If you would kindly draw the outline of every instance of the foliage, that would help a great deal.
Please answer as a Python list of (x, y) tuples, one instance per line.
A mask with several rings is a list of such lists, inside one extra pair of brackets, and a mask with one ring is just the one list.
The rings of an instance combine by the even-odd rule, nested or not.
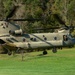
[(68, 6), (68, 12), (69, 18), (70, 20), (73, 19), (71, 20), (75, 19), (75, 0), (71, 1), (71, 2)]
[(14, 6), (12, 2), (12, 0), (7, 0), (6, 2), (6, 0), (2, 3), (4, 4), (5, 15), (7, 16), (11, 11), (13, 6)]
[[(66, 25), (71, 25), (72, 24), (72, 25), (75, 25), (75, 20), (74, 19), (75, 19), (75, 0), (2, 0), (0, 1), (0, 6), (1, 6), (0, 11), (1, 12), (0, 16), (3, 16), (4, 17), (4, 16), (7, 16), (13, 8), (14, 6), (19, 6), (19, 8), (16, 11), (14, 15), (15, 15), (14, 18), (39, 18), (44, 20), (43, 20), (39, 22), (38, 28), (40, 25), (42, 28), (46, 28), (47, 27), (48, 28), (48, 27), (52, 27), (53, 26), (53, 27), (56, 27), (57, 25), (60, 26), (61, 25), (60, 22), (54, 17), (54, 14), (56, 14), (59, 15), (60, 18), (61, 18), (61, 20), (63, 20), (65, 22)], [(32, 31), (34, 27), (37, 27), (37, 26), (34, 26), (34, 25), (36, 22), (33, 23), (33, 22), (28, 22), (28, 23), (25, 23), (25, 26), (27, 26), (27, 27), (23, 27), (23, 28), (26, 28), (25, 30), (28, 32), (29, 31), (30, 31), (29, 28), (27, 28), (27, 27), (30, 27), (30, 26), (27, 26), (27, 24), (29, 24), (29, 25), (33, 25), (32, 27)], [(21, 23), (22, 27), (24, 23)], [(21, 17), (19, 16), (21, 14)], [(18, 11), (18, 10), (20, 10)], [(22, 11), (24, 11), (22, 12)], [(16, 14), (18, 14), (16, 15)], [(22, 8), (23, 7), (23, 8)], [(19, 13), (19, 14), (18, 13)], [(34, 27), (33, 26), (34, 26)]]

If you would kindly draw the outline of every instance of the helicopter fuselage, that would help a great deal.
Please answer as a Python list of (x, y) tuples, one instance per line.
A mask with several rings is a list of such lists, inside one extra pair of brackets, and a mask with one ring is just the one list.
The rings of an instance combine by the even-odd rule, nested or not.
[(12, 47), (16, 48), (29, 49), (37, 49), (44, 48), (57, 47), (70, 46), (74, 45), (75, 41), (75, 39), (70, 36), (69, 34), (65, 33), (37, 33), (33, 34), (28, 34), (16, 35), (14, 36), (12, 35), (0, 36), (0, 43), (3, 39), (4, 43), (2, 41), (2, 44), (6, 44), (4, 45), (8, 48), (9, 46), (11, 48)]
[(75, 38), (71, 37), (71, 35), (70, 34), (66, 32), (60, 33), (59, 32), (55, 33), (34, 33), (30, 34), (24, 33), (20, 27), (18, 26), (20, 25), (16, 25), (11, 23), (8, 24), (8, 22), (1, 21), (0, 24), (0, 42), (1, 46), (7, 49), (7, 50), (11, 50), (14, 51), (12, 50), (23, 49), (27, 50), (30, 49), (47, 49), (52, 47), (53, 49), (54, 54), (56, 51), (57, 53), (56, 48), (58, 47), (69, 46), (73, 46), (75, 43)]

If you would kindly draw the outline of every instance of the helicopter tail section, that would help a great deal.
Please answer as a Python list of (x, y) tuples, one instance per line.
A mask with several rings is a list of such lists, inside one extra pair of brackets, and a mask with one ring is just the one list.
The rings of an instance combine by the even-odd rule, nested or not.
[(0, 43), (1, 45), (6, 43), (4, 40), (0, 39)]

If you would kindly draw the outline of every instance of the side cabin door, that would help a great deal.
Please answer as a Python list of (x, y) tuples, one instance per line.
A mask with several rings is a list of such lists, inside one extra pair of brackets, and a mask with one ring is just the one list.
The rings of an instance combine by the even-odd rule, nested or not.
[(66, 46), (71, 46), (72, 44), (72, 42), (68, 35), (63, 35), (63, 45)]
[(63, 41), (66, 42), (68, 41), (68, 36), (67, 35), (63, 35)]

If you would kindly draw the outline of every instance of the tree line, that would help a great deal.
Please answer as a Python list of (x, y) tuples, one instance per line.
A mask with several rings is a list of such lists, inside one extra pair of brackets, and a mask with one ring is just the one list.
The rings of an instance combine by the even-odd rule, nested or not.
[[(65, 24), (68, 25), (73, 25), (74, 27), (75, 23), (75, 19), (74, 21), (75, 17), (75, 0), (1, 0), (0, 3), (0, 8), (1, 6), (0, 10), (0, 14), (1, 18), (4, 18), (10, 13), (14, 6), (19, 6), (18, 8), (12, 17), (15, 18), (30, 18), (28, 19), (33, 18), (43, 19), (43, 20), (32, 22), (27, 21), (23, 22), (16, 22), (20, 24), (23, 30), (29, 33), (35, 32), (32, 30), (36, 28), (38, 29), (39, 28), (46, 28), (57, 27), (57, 26), (59, 27)], [(73, 31), (73, 35), (74, 33), (75, 31)], [(43, 31), (44, 32), (47, 30)]]

